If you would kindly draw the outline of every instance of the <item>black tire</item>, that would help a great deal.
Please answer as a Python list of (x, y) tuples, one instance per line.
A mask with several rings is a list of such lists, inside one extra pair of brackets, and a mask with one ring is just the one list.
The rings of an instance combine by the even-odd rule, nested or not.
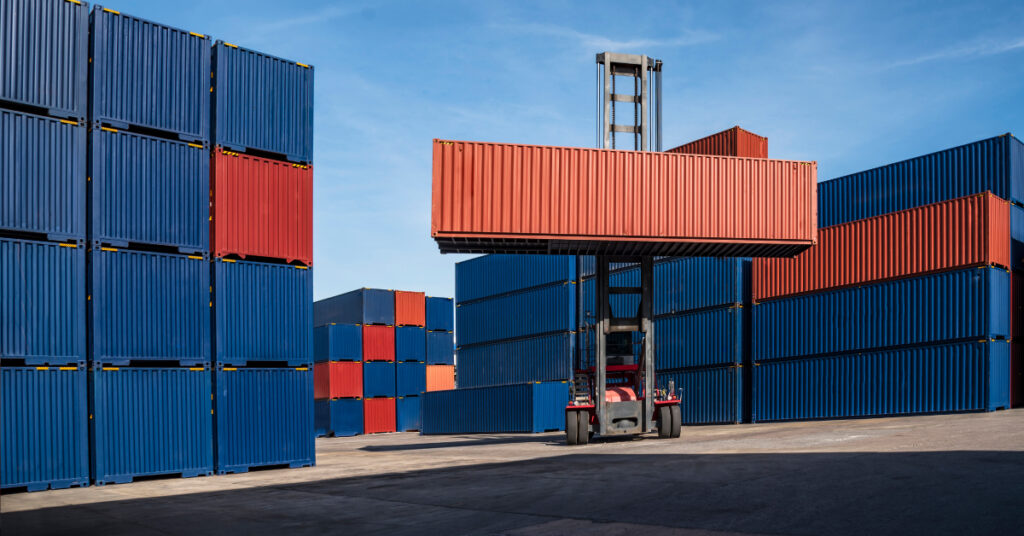
[(657, 424), (658, 428), (658, 435), (660, 439), (669, 438), (671, 433), (672, 421), (671, 412), (668, 406), (662, 406), (658, 408), (658, 420)]
[(566, 441), (568, 446), (577, 445), (578, 441), (578, 411), (565, 411), (566, 419)]
[(671, 420), (672, 422), (670, 434), (670, 438), (679, 438), (681, 434), (681, 409), (679, 405), (671, 405)]
[(589, 424), (590, 416), (589, 412), (583, 411), (578, 412), (578, 423), (577, 427), (578, 431), (578, 437), (577, 442), (581, 445), (588, 445), (591, 434), (589, 431)]

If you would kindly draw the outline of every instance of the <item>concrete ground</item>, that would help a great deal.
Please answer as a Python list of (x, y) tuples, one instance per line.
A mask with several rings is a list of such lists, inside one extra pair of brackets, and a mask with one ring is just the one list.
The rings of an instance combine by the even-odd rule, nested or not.
[(511, 435), (422, 436), (410, 433), (317, 440), (317, 467), (200, 478), (155, 480), (119, 485), (0, 496), (0, 530), (5, 534), (247, 534), (506, 534), (521, 535), (718, 534), (1018, 534), (1024, 526), (1024, 409), (983, 414), (775, 424), (684, 427), (681, 440), (640, 439), (598, 442), (584, 447), (566, 447), (561, 434)]

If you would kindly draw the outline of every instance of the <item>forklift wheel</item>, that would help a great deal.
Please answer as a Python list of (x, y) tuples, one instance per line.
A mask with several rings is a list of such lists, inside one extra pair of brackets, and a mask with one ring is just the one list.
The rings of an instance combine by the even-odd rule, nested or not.
[(578, 411), (578, 435), (577, 442), (581, 445), (588, 445), (591, 434), (589, 431), (589, 419), (590, 415), (589, 412), (583, 411)]
[(669, 438), (671, 434), (672, 424), (672, 417), (670, 409), (668, 406), (662, 406), (657, 410), (659, 411), (657, 424), (658, 428), (658, 434), (659, 438)]
[(565, 429), (566, 433), (566, 440), (568, 446), (576, 445), (578, 442), (578, 416), (579, 412), (573, 411), (565, 411), (566, 421), (566, 425)]
[(670, 405), (671, 413), (671, 420), (672, 424), (670, 434), (670, 438), (679, 438), (681, 434), (681, 410), (679, 405)]

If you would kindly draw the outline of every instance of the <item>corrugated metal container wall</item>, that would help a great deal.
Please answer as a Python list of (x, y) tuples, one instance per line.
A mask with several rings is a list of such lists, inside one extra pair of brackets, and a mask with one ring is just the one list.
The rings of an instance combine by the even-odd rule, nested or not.
[[(1011, 212), (1011, 261), (1012, 269), (1016, 270), (1020, 270), (1024, 269), (1024, 207), (1017, 205), (1013, 205), (1010, 210)], [(1024, 182), (1024, 177), (1021, 181)]]
[(576, 280), (576, 257), (567, 255), (486, 255), (456, 263), (455, 268), (455, 301), (460, 304), (507, 293), (545, 285), (552, 283)]
[(312, 362), (312, 274), (310, 270), (292, 266), (252, 262), (234, 262), (218, 259), (214, 261), (215, 278), (214, 297), (216, 324), (216, 361), (223, 364), (230, 363), (239, 364), (249, 361), (286, 361), (290, 364), (308, 364)]
[(214, 372), (215, 404), (215, 461), (218, 474), (244, 472), (255, 466), (287, 464), (292, 467), (309, 466), (315, 464), (315, 452), (313, 422), (313, 384), (312, 371), (305, 367), (292, 368), (222, 368)]
[(536, 383), (428, 392), (421, 396), (422, 434), (500, 433), (519, 432), (537, 433), (564, 429), (565, 409), (569, 395), (568, 384), (564, 382)]
[(4, 37), (0, 41), (0, 72), (5, 74), (0, 80), (0, 100), (43, 108), (50, 115), (83, 121), (87, 113), (88, 40), (89, 24), (88, 7), (86, 3), (46, 0), (18, 0), (13, 2), (5, 2), (0, 10), (0, 32)]
[(398, 432), (417, 431), (420, 429), (420, 416), (421, 408), (420, 399), (417, 395), (410, 397), (399, 397), (396, 401), (396, 428)]
[(837, 178), (819, 183), (819, 227), (826, 227), (989, 191), (1001, 198), (1024, 203), (1024, 144), (1012, 136), (1007, 134)]
[(312, 236), (313, 220), (312, 212), (313, 171), (311, 166), (287, 163), (215, 149), (211, 163), (210, 235), (213, 253), (217, 256), (233, 255), (275, 258), (311, 265), (313, 258)]
[(342, 362), (323, 362), (314, 364), (314, 399), (355, 398), (363, 397), (363, 380), (362, 361), (344, 361)]
[(754, 259), (752, 271), (752, 294), (755, 301), (782, 296), (866, 283), (924, 273), (981, 264), (993, 264), (1010, 267), (1009, 203), (990, 194), (982, 194), (921, 207), (822, 229), (817, 246), (791, 259)]
[(426, 333), (423, 327), (409, 326), (400, 326), (394, 328), (395, 338), (395, 359), (398, 361), (426, 361), (426, 341), (425, 337)]
[(393, 398), (372, 398), (363, 401), (364, 411), (364, 434), (396, 432), (396, 400)]
[(4, 455), (0, 459), (1, 488), (26, 487), (30, 491), (37, 491), (89, 485), (88, 413), (86, 371), (83, 365), (43, 368), (5, 366), (0, 369), (0, 449)]
[(311, 162), (313, 153), (313, 67), (218, 41), (213, 50), (214, 72), (214, 123), (216, 144), (237, 149), (251, 149), (275, 153), (297, 162)]
[(396, 394), (401, 397), (408, 396), (416, 396), (425, 391), (426, 371), (426, 365), (422, 362), (400, 362), (396, 364)]
[(395, 328), (391, 326), (371, 325), (364, 325), (362, 337), (363, 341), (363, 361), (395, 361)]
[(456, 310), (456, 323), (460, 347), (476, 344), (562, 331), (569, 331), (575, 329), (575, 311), (576, 307), (575, 284), (567, 283), (558, 283), (550, 285), (464, 304), (460, 303)]
[(426, 367), (426, 378), (425, 391), (438, 391), (455, 389), (455, 369), (454, 365), (428, 365)]
[(434, 297), (426, 297), (425, 302), (425, 328), (429, 331), (454, 331), (454, 303), (452, 298)]
[(314, 325), (318, 326), (333, 323), (358, 324), (371, 324), (394, 325), (395, 321), (394, 300), (393, 291), (389, 290), (363, 288), (314, 302)]
[(454, 334), (451, 332), (428, 332), (426, 335), (426, 360), (428, 364), (435, 365), (454, 365), (455, 361), (454, 348)]
[(671, 153), (694, 154), (728, 156), (754, 158), (768, 158), (767, 138), (758, 135), (736, 126), (731, 128), (665, 151)]
[(382, 397), (392, 397), (396, 396), (396, 364), (392, 362), (371, 361), (373, 362), (363, 362), (363, 394), (364, 398)]
[(460, 388), (465, 388), (545, 381), (566, 380), (572, 377), (572, 370), (575, 334), (568, 332), (543, 336), (460, 348), (458, 352), (458, 371)]
[(173, 246), (188, 252), (205, 252), (209, 250), (209, 161), (202, 145), (169, 140), (105, 128), (91, 131), (90, 196), (90, 240), (123, 246), (133, 243)]
[(395, 326), (416, 326), (423, 327), (425, 324), (425, 293), (421, 292), (398, 291), (394, 291), (395, 299)]
[(718, 367), (657, 374), (658, 388), (667, 389), (670, 380), (674, 381), (676, 392), (680, 397), (681, 416), (683, 424), (719, 424), (743, 422), (744, 405), (741, 367), (733, 366)]
[(0, 229), (47, 234), (50, 239), (84, 239), (86, 234), (85, 213), (86, 188), (83, 180), (86, 170), (86, 126), (61, 120), (4, 110), (0, 110), (0, 152), (3, 156), (0, 166), (0, 191), (4, 192), (0, 204)]
[(674, 369), (688, 367), (701, 367), (732, 364), (740, 364), (744, 362), (746, 340), (745, 331), (746, 317), (744, 307), (731, 307), (660, 317), (655, 320), (656, 367), (660, 370)]
[(763, 363), (755, 367), (753, 375), (753, 417), (756, 422), (804, 419), (839, 418), (928, 413), (991, 410), (1009, 407), (1009, 343), (1005, 341), (986, 341), (892, 349), (875, 352)]
[(106, 368), (94, 365), (90, 372), (91, 435), (92, 439), (91, 459), (92, 475), (96, 485), (131, 482), (136, 476), (180, 473), (185, 477), (209, 475), (213, 472), (211, 397), (211, 371), (205, 367), (183, 368)]
[(210, 39), (199, 34), (166, 26), (95, 5), (92, 14), (91, 81), (90, 117), (92, 121), (117, 127), (140, 126), (174, 133), (187, 140), (209, 141)]
[(26, 364), (51, 364), (84, 363), (86, 359), (86, 311), (85, 248), (68, 244), (6, 239), (0, 239), (0, 350), (0, 358), (25, 360)]
[(359, 399), (339, 399), (335, 400), (315, 400), (315, 426), (317, 436), (331, 435), (338, 437), (355, 436), (363, 433), (363, 401)]
[[(817, 163), (712, 156), (434, 140), (433, 157), (433, 191), (432, 234), (443, 252), (469, 253), (487, 251), (518, 253), (587, 254), (627, 252), (633, 254), (717, 256), (792, 256), (815, 243)], [(593, 177), (605, 178), (598, 184)]]
[(314, 328), (314, 361), (318, 362), (335, 361), (362, 361), (362, 326), (355, 324), (329, 324)]
[[(753, 358), (758, 361), (869, 350), (875, 348), (925, 344), (944, 341), (1007, 338), (1011, 335), (1010, 316), (1010, 275), (1005, 270), (997, 268), (973, 268), (863, 286), (774, 300), (755, 306), (753, 310)], [(799, 327), (799, 336), (794, 334), (794, 327)]]
[(89, 360), (103, 364), (126, 365), (133, 360), (177, 360), (182, 365), (210, 363), (210, 293), (209, 268), (203, 257), (103, 248), (90, 251), (90, 293), (89, 310), (91, 338)]
[(654, 269), (654, 303), (655, 315), (667, 314), (720, 306), (750, 303), (750, 287), (749, 282), (751, 261), (749, 259), (696, 257), (692, 258), (667, 259), (656, 262)]

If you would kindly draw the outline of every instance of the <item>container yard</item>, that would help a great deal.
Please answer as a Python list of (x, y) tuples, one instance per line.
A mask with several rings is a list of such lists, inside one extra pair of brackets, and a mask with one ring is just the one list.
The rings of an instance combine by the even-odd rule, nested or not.
[(1024, 185), (1024, 90), (1018, 4), (985, 10), (872, 7), (870, 18), (853, 7), (747, 6), (742, 14), (711, 5), (667, 6), (615, 18), (601, 5), (430, 6), (204, 3), (99, 5), (72, 0), (0, 0), (0, 526), (5, 534), (680, 534), (1015, 534), (1024, 520)]

